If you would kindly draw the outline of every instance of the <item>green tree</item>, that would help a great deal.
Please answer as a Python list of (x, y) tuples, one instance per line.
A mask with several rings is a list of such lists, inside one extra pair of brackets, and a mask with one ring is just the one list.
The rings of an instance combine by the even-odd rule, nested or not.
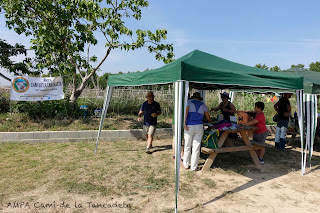
[(264, 64), (263, 65), (260, 63), (258, 64), (256, 64), (255, 67), (257, 68), (264, 69), (268, 70), (270, 68)]
[(281, 70), (281, 68), (277, 66), (272, 67), (270, 69), (271, 71), (280, 72)]
[[(39, 75), (40, 72), (36, 71), (32, 71), (29, 68), (31, 64), (31, 59), (27, 58), (21, 62), (15, 62), (10, 59), (13, 56), (17, 56), (22, 54), (25, 55), (27, 54), (27, 51), (23, 45), (16, 43), (14, 46), (8, 43), (4, 40), (0, 39), (0, 67), (4, 68), (7, 72), (11, 73), (16, 75), (27, 74)], [(2, 73), (0, 73), (0, 76), (9, 81), (11, 81), (11, 79), (7, 77)]]
[(312, 71), (320, 72), (320, 62), (313, 62), (309, 65), (309, 69)]
[[(44, 69), (48, 69), (50, 74), (57, 73), (72, 76), (72, 92), (70, 96), (69, 103), (74, 104), (95, 73), (114, 49), (119, 49), (128, 51), (146, 47), (150, 53), (155, 53), (155, 58), (168, 63), (173, 60), (173, 44), (163, 44), (162, 41), (166, 39), (167, 33), (165, 29), (153, 31), (137, 29), (134, 36), (133, 30), (128, 27), (125, 22), (131, 19), (136, 20), (140, 20), (142, 16), (142, 9), (148, 7), (149, 3), (145, 0), (105, 0), (103, 3), (102, 0), (2, 0), (0, 3), (0, 10), (5, 11), (6, 24), (10, 29), (14, 29), (18, 34), (23, 34), (33, 37), (31, 48), (35, 50), (37, 61), (36, 67), (40, 70)], [(98, 62), (98, 57), (90, 51), (91, 47), (98, 44), (105, 47), (105, 52)], [(98, 34), (101, 33), (103, 40), (99, 39)], [(81, 82), (76, 79), (79, 74)]]
[(305, 65), (301, 64), (296, 64), (298, 65), (291, 65), (291, 68), (299, 68), (303, 69)]
[(110, 74), (111, 73), (107, 73), (103, 74), (100, 78), (99, 76), (99, 86), (101, 89), (105, 89), (107, 85), (108, 78)]

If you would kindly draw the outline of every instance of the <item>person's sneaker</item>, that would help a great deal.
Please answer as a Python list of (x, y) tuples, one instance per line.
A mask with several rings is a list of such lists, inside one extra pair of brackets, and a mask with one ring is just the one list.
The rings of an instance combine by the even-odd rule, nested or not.
[(151, 152), (149, 147), (148, 147), (145, 149), (147, 154), (150, 154)]
[(263, 158), (258, 157), (259, 160), (262, 165), (264, 162)]

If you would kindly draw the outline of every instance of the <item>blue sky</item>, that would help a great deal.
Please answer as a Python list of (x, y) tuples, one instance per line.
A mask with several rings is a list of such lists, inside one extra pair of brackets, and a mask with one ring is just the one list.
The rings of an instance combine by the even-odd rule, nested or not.
[[(148, 8), (143, 10), (142, 19), (138, 22), (131, 23), (133, 28), (147, 29), (154, 30), (163, 28), (168, 30), (168, 38), (165, 42), (174, 44), (174, 55), (178, 58), (196, 49), (239, 63), (251, 66), (261, 63), (271, 67), (278, 65), (281, 69), (287, 69), (293, 64), (305, 64), (307, 68), (311, 62), (320, 61), (320, 15), (319, 11), (320, 5), (320, 0), (270, 0), (266, 1), (258, 0), (201, 0), (197, 1), (179, 0), (151, 0)], [(146, 49), (135, 51), (114, 51), (101, 67), (100, 76), (105, 72), (116, 73), (156, 68), (162, 66), (163, 62), (156, 61), (153, 54), (148, 53)], [(3, 13), (0, 17), (0, 38), (7, 40), (10, 44), (21, 43), (28, 47), (30, 46), (29, 39), (16, 34), (5, 27)], [(105, 51), (103, 43), (95, 47), (94, 52), (101, 58)], [(0, 85), (8, 85), (8, 84), (0, 78)]]

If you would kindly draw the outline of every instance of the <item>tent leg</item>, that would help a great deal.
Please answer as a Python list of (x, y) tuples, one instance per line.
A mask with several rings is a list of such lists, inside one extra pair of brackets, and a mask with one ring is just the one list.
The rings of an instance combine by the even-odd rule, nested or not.
[(312, 121), (313, 120), (312, 128), (313, 132), (312, 134), (313, 138), (312, 139), (311, 146), (310, 163), (310, 167), (311, 165), (311, 159), (313, 152), (313, 146), (315, 138), (316, 131), (317, 125), (317, 120), (318, 116), (317, 109), (317, 95), (313, 95), (312, 101), (313, 99), (312, 107), (313, 117)]
[(303, 155), (304, 147), (304, 127), (303, 120), (304, 115), (303, 110), (304, 112), (303, 95), (303, 90), (298, 90), (296, 91), (298, 110), (299, 128), (300, 132), (301, 150), (301, 174), (303, 177), (304, 173), (304, 160), (303, 162), (304, 154)]
[(178, 212), (178, 203), (179, 183), (180, 165), (181, 143), (183, 135), (184, 118), (186, 107), (186, 102), (188, 97), (189, 83), (190, 82), (178, 81), (174, 83), (175, 95), (175, 109), (174, 107), (175, 113), (174, 121), (175, 125), (174, 127), (175, 129), (175, 142), (176, 146), (175, 153), (175, 175), (176, 179), (175, 180), (176, 182), (175, 187), (176, 185), (175, 192), (175, 212)]
[(306, 140), (304, 154), (304, 171), (305, 173), (307, 159), (307, 155), (308, 149), (310, 153), (310, 146), (311, 128), (311, 109), (310, 110), (311, 106), (310, 99), (311, 95), (310, 94), (306, 94), (304, 95), (305, 99), (304, 101), (306, 116), (306, 132), (307, 130), (306, 136)]
[(104, 103), (103, 108), (101, 115), (101, 117), (99, 129), (96, 142), (95, 150), (94, 154), (96, 154), (97, 149), (100, 135), (102, 128), (103, 124), (108, 108), (111, 98), (113, 90), (113, 87), (107, 86), (106, 91)]
[(230, 92), (230, 102), (233, 103), (236, 93), (237, 92), (231, 91)]
[(198, 91), (200, 94), (203, 100), (201, 101), (205, 103), (205, 90), (201, 89), (202, 90), (198, 90)]

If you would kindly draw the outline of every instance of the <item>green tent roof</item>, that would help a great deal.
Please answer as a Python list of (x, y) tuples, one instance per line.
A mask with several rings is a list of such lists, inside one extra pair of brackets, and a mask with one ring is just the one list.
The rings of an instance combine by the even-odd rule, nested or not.
[(275, 72), (248, 66), (236, 63), (198, 50), (194, 50), (188, 54), (168, 64), (156, 69), (137, 73), (132, 73), (117, 75), (109, 75), (108, 86), (134, 86), (160, 84), (165, 84), (174, 82), (180, 80), (185, 80), (190, 82), (190, 87), (201, 89), (222, 89), (226, 88), (233, 89), (262, 88), (293, 89), (303, 89), (303, 78), (282, 73)]
[(318, 72), (311, 71), (306, 69), (298, 68), (292, 68), (287, 70), (281, 71), (284, 73), (288, 73), (294, 76), (301, 77), (305, 78), (304, 79), (304, 92), (310, 94), (320, 94), (320, 73)]

